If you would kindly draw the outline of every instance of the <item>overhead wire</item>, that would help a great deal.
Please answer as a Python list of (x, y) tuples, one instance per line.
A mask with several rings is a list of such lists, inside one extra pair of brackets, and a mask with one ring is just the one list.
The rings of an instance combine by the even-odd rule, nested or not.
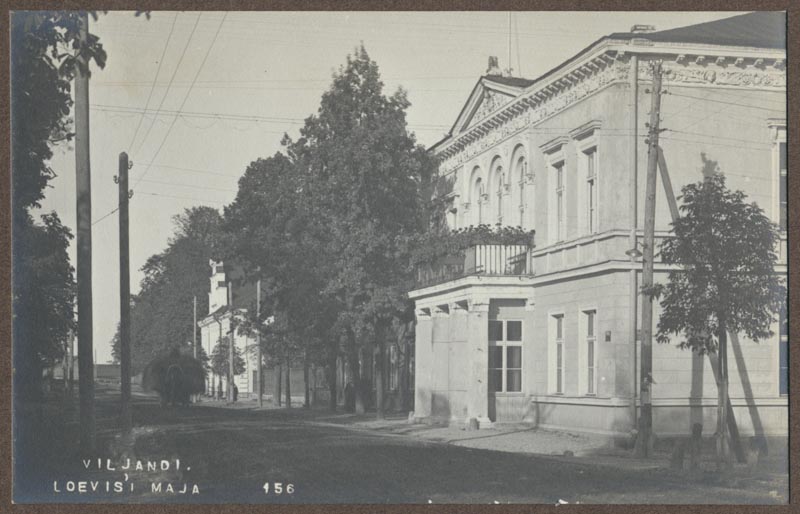
[[(217, 28), (217, 30), (198, 68), (193, 80), (192, 84), (187, 91), (179, 108), (178, 107), (178, 112), (182, 111), (192, 91), (195, 82), (201, 73), (210, 54), (216, 42), (227, 15), (227, 11), (222, 18)], [(150, 160), (151, 163), (155, 161), (166, 142), (178, 118), (177, 114), (173, 119), (173, 120), (156, 151), (153, 155)], [(134, 189), (148, 173), (150, 169), (149, 165), (134, 184)]]
[[(169, 93), (172, 84), (182, 63), (203, 13), (200, 13), (195, 20), (195, 23), (183, 49), (179, 59), (175, 67), (168, 83), (167, 88), (163, 95), (156, 111), (160, 111)], [(140, 142), (139, 149), (143, 146), (152, 130), (155, 123), (155, 119), (151, 124)], [(130, 148), (131, 152), (133, 152), (133, 148)]]
[(176, 12), (173, 18), (171, 26), (160, 57), (155, 75), (151, 84), (150, 90), (146, 101), (144, 110), (135, 129), (134, 134), (128, 147), (129, 151), (131, 151), (144, 119), (144, 113), (148, 108), (161, 70), (170, 41), (172, 37), (179, 12)]

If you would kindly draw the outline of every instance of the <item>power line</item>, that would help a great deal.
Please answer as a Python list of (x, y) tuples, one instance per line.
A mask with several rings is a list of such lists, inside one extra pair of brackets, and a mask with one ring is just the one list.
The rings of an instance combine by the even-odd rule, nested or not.
[[(177, 64), (176, 65), (171, 76), (165, 92), (160, 101), (157, 111), (161, 109), (169, 92), (169, 90), (181, 64), (185, 56), (193, 36), (201, 18), (203, 13), (200, 13), (196, 19), (192, 31), (189, 36), (183, 49)], [(138, 148), (141, 149), (150, 133), (156, 121), (150, 124), (150, 125), (143, 138)], [(131, 152), (134, 150), (131, 147)]]
[[(91, 108), (96, 111), (135, 115), (138, 114), (151, 114), (155, 116), (176, 116), (184, 118), (194, 118), (228, 120), (232, 121), (261, 122), (281, 124), (292, 124), (301, 125), (305, 123), (305, 120), (300, 118), (291, 118), (273, 117), (254, 115), (246, 115), (209, 112), (169, 110), (162, 109), (158, 111), (150, 110), (145, 110), (135, 107), (94, 104)], [(451, 125), (419, 124), (409, 124), (408, 126), (412, 128), (426, 130), (447, 130)]]
[[(169, 33), (165, 42), (155, 75), (152, 82), (151, 86), (145, 105), (145, 112), (149, 106), (151, 98), (155, 88), (164, 60), (175, 26), (179, 14), (176, 12), (173, 18)], [(134, 143), (141, 127), (144, 117), (144, 113), (140, 118), (132, 139), (127, 149), (132, 149)]]
[(92, 226), (93, 226), (107, 218), (118, 211), (120, 207), (117, 207), (112, 210), (93, 222), (92, 221)]
[[(275, 79), (232, 80), (198, 80), (196, 84), (242, 84), (246, 83), (259, 84), (304, 82), (317, 82), (328, 83), (332, 81), (331, 77), (323, 78), (309, 78), (297, 77), (299, 78)], [(381, 80), (405, 81), (428, 80), (477, 80), (479, 75), (472, 74), (470, 75), (434, 76), (416, 76), (412, 77), (390, 76), (382, 76)], [(92, 85), (101, 86), (140, 86), (152, 84), (150, 81), (95, 81)], [(177, 81), (172, 84), (176, 85), (184, 84), (188, 84), (188, 81)], [(167, 83), (157, 83), (156, 86), (163, 87)]]
[(180, 187), (185, 187), (189, 188), (225, 192), (230, 192), (235, 193), (239, 190), (231, 189), (221, 188), (210, 186), (202, 186), (190, 184), (184, 184), (172, 182), (168, 182), (149, 179), (142, 179), (142, 182), (164, 185)]
[(145, 191), (141, 191), (136, 194), (141, 194), (150, 196), (167, 198), (174, 199), (179, 199), (186, 200), (203, 202), (220, 204), (224, 204), (227, 202), (216, 200), (203, 199), (195, 197), (181, 196), (164, 194)]
[(785, 109), (770, 108), (751, 104), (730, 102), (725, 101), (712, 98), (706, 98), (676, 93), (670, 91), (668, 94), (674, 96), (688, 98), (705, 101), (736, 106), (763, 110), (775, 112), (785, 112)]
[[(178, 109), (179, 113), (183, 109), (190, 95), (195, 82), (199, 76), (215, 44), (225, 20), (227, 13), (227, 11), (222, 18), (217, 28), (217, 30), (198, 68), (193, 80), (192, 84), (187, 91), (179, 108)], [(161, 143), (150, 161), (154, 162), (167, 140), (179, 116), (176, 115), (161, 142)], [(149, 165), (145, 170), (143, 174), (139, 177), (134, 185), (134, 189), (146, 175), (149, 171), (150, 167)]]
[(238, 178), (240, 177), (226, 173), (217, 171), (196, 169), (196, 168), (181, 167), (162, 164), (148, 163), (142, 163), (143, 165), (148, 166), (163, 168), (173, 169), (183, 171), (220, 176), (231, 178)]

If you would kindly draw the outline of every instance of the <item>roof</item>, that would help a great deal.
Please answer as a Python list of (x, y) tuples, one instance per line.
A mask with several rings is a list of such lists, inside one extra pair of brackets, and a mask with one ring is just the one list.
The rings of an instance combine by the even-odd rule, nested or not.
[[(707, 44), (775, 49), (786, 49), (786, 13), (782, 11), (758, 11), (714, 21), (666, 30), (646, 33), (622, 32), (603, 36), (563, 62), (534, 79), (488, 75), (482, 76), (475, 88), (484, 80), (524, 89), (542, 81), (580, 58), (603, 41), (610, 40), (621, 40), (644, 39), (655, 42), (674, 43)], [(430, 147), (428, 151), (433, 151), (453, 137), (454, 124), (449, 133)], [(458, 117), (463, 114), (465, 105)]]
[(764, 48), (786, 48), (786, 16), (784, 11), (759, 11), (703, 23), (666, 30), (646, 33), (613, 33), (609, 37), (613, 39), (628, 39), (641, 38), (656, 42), (710, 44), (728, 46), (738, 46)]
[(488, 81), (493, 82), (504, 85), (509, 86), (520, 88), (525, 88), (531, 85), (535, 82), (534, 80), (518, 77), (511, 77), (496, 75), (486, 75), (482, 77), (482, 78)]

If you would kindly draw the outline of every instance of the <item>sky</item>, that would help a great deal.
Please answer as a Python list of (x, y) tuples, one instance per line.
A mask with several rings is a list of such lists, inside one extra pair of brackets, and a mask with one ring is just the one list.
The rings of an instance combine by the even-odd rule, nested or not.
[[(234, 199), (238, 180), (250, 162), (280, 152), (283, 133), (296, 138), (303, 119), (318, 110), (320, 97), (330, 84), (332, 75), (361, 42), (379, 67), (388, 94), (403, 86), (411, 102), (407, 120), (419, 143), (429, 146), (445, 136), (479, 77), (485, 73), (489, 56), (498, 56), (502, 70), (511, 62), (512, 75), (533, 79), (564, 61), (606, 34), (629, 31), (633, 24), (650, 24), (661, 30), (729, 17), (739, 12), (512, 12), (228, 12), (152, 12), (149, 20), (132, 12), (112, 11), (90, 22), (90, 31), (98, 36), (109, 56), (105, 69), (93, 68), (90, 83), (90, 125), (92, 182), (93, 294), (94, 343), (98, 363), (110, 362), (112, 338), (119, 318), (118, 221), (115, 211), (118, 187), (113, 181), (120, 152), (127, 151), (133, 164), (129, 181), (135, 190), (130, 205), (131, 293), (137, 293), (143, 275), (140, 270), (148, 257), (163, 250), (174, 230), (173, 217), (194, 206), (205, 205), (220, 209)], [(56, 211), (66, 226), (75, 231), (75, 156), (71, 143), (56, 145), (51, 165), (58, 175), (50, 184), (40, 212)], [(192, 297), (186, 296), (186, 310), (192, 310)], [(70, 259), (75, 263), (74, 239)]]

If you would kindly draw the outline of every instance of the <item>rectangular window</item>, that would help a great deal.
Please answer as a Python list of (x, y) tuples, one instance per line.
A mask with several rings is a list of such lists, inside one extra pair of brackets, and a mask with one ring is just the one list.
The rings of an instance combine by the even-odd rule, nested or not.
[(227, 287), (227, 283), (224, 281), (218, 281), (217, 287), (219, 288), (223, 288)]
[(784, 395), (788, 395), (789, 390), (788, 377), (789, 379), (788, 366), (788, 344), (789, 340), (788, 327), (788, 320), (786, 303), (783, 303), (779, 316), (779, 394)]
[(521, 354), (522, 350), (521, 346), (515, 345), (513, 346), (509, 345), (505, 347), (506, 351), (506, 359), (505, 363), (506, 373), (506, 378), (505, 391), (510, 392), (521, 392), (521, 384), (522, 362)]
[(788, 213), (787, 208), (787, 179), (788, 175), (787, 158), (787, 142), (779, 142), (779, 157), (778, 155), (779, 164), (779, 226), (781, 230), (786, 231), (787, 229), (787, 217)]
[(598, 227), (597, 212), (597, 152), (595, 147), (585, 152), (587, 172), (586, 181), (586, 209), (587, 207), (586, 217), (588, 233), (595, 233)]
[(563, 334), (563, 315), (555, 315), (556, 333), (555, 341), (556, 355), (556, 360), (555, 364), (556, 372), (556, 383), (555, 392), (558, 394), (563, 394), (564, 390), (564, 376), (563, 361), (564, 357), (563, 352), (564, 341)]
[[(489, 320), (489, 342), (490, 342), (488, 359), (489, 377), (489, 392), (522, 392), (522, 322), (517, 320)], [(506, 338), (502, 338), (505, 332)]]
[(595, 330), (595, 321), (596, 311), (585, 311), (586, 335), (585, 345), (586, 357), (586, 390), (587, 394), (592, 395), (596, 394), (595, 387), (595, 367), (596, 369), (595, 360), (596, 341)]
[(553, 164), (553, 170), (555, 173), (555, 202), (556, 220), (554, 228), (556, 241), (563, 241), (566, 234), (566, 199), (564, 195), (564, 160)]
[(564, 176), (564, 162), (562, 161), (554, 165), (556, 176), (556, 229), (557, 241), (562, 241), (565, 236), (565, 221)]

